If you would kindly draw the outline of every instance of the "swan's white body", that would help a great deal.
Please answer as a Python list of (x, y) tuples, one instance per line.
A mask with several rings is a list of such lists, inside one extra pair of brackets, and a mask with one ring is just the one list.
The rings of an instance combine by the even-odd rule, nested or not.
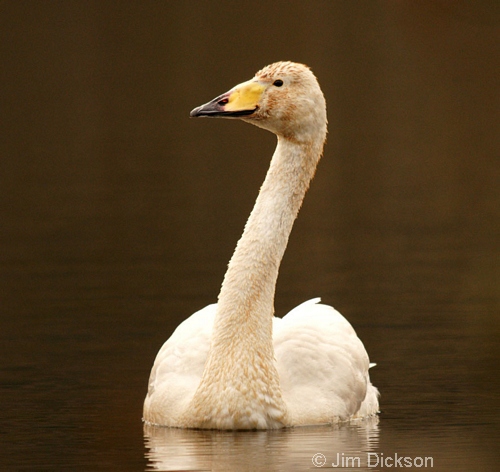
[(294, 222), (321, 155), (326, 135), (326, 109), (323, 95), (312, 72), (303, 65), (285, 62), (271, 65), (258, 72), (254, 78), (192, 112), (192, 116), (219, 116), (238, 117), (274, 132), (278, 137), (278, 144), (267, 175), (254, 208), (228, 267), (217, 304), (206, 307), (184, 321), (162, 347), (154, 363), (144, 407), (144, 420), (150, 423), (167, 426), (218, 429), (263, 429), (329, 423), (377, 414), (378, 408), (378, 391), (370, 384), (368, 355), (352, 327), (342, 315), (315, 299), (298, 306), (282, 319), (274, 317), (274, 294), (279, 266)]

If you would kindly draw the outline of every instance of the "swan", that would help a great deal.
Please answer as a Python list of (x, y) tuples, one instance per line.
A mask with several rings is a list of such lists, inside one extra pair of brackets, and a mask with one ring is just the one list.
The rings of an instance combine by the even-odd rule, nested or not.
[(254, 77), (192, 111), (190, 117), (212, 117), (237, 118), (277, 134), (277, 146), (254, 207), (228, 266), (216, 304), (205, 307), (182, 322), (159, 351), (151, 371), (147, 395), (144, 403), (143, 420), (148, 424), (172, 427), (228, 430), (273, 429), (295, 426), (328, 424), (376, 415), (378, 411), (378, 390), (370, 383), (368, 354), (348, 321), (332, 307), (321, 304), (318, 297), (298, 306), (281, 319), (274, 317), (274, 297), (279, 268), (293, 224), (322, 153), (327, 131), (327, 120), (325, 99), (315, 76), (307, 66), (291, 62), (278, 62), (261, 69)]

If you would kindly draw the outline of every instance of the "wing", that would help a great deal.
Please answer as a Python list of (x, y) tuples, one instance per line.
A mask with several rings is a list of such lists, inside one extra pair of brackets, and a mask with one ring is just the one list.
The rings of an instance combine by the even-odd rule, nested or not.
[(188, 404), (200, 382), (204, 366), (209, 350), (216, 309), (216, 304), (212, 304), (193, 314), (179, 325), (157, 354), (150, 376), (148, 390), (144, 406), (144, 419), (151, 423), (170, 425)]
[[(276, 318), (274, 325), (274, 348), (283, 396), (292, 416), (293, 424), (310, 424), (329, 423), (350, 418), (357, 413), (372, 414), (378, 410), (377, 390), (370, 383), (368, 372), (369, 360), (365, 348), (348, 321), (332, 307), (320, 304), (318, 298), (304, 303), (295, 308), (282, 319)], [(365, 396), (369, 404), (364, 404)]]

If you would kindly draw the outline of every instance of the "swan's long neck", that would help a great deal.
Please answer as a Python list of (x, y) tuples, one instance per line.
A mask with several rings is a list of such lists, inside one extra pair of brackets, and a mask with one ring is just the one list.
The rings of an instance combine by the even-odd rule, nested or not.
[[(298, 144), (280, 137), (269, 169), (254, 207), (228, 267), (219, 297), (219, 306), (214, 339), (223, 333), (235, 321), (241, 330), (241, 320), (245, 320), (244, 331), (255, 323), (255, 328), (271, 325), (274, 301), (274, 294), (279, 267), (288, 242), (289, 236), (320, 156), (320, 151), (311, 145)], [(271, 343), (272, 337), (265, 340)]]
[(286, 424), (286, 408), (281, 397), (278, 374), (275, 367), (272, 339), (272, 323), (274, 308), (274, 296), (279, 267), (295, 220), (322, 152), (323, 140), (316, 142), (299, 143), (279, 137), (277, 147), (255, 205), (231, 260), (220, 293), (211, 346), (203, 377), (192, 402), (193, 408), (199, 412), (202, 427), (246, 428), (268, 428)]

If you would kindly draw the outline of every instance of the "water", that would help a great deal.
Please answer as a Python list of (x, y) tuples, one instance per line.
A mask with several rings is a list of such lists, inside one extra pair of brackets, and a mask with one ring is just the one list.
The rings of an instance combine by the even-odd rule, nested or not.
[[(490, 61), (498, 46), (497, 3), (467, 4), (343, 2), (276, 3), (245, 13), (231, 2), (168, 2), (128, 4), (66, 2), (48, 5), (7, 2), (2, 17), (2, 139), (0, 143), (0, 461), (3, 470), (307, 470), (344, 465), (343, 470), (386, 470), (394, 459), (405, 457), (418, 469), (419, 459), (432, 458), (434, 470), (494, 470), (498, 460), (499, 384), (499, 190), (497, 89)], [(323, 86), (329, 107), (330, 133), (326, 151), (293, 232), (277, 282), (276, 313), (282, 315), (302, 301), (319, 296), (350, 319), (376, 365), (371, 378), (382, 393), (380, 418), (354, 424), (262, 432), (181, 431), (143, 426), (141, 416), (149, 372), (158, 349), (184, 317), (215, 300), (227, 264), (262, 181), (275, 144), (274, 137), (242, 123), (187, 119), (190, 110), (252, 74), (257, 68), (280, 58), (303, 61), (313, 66)]]

